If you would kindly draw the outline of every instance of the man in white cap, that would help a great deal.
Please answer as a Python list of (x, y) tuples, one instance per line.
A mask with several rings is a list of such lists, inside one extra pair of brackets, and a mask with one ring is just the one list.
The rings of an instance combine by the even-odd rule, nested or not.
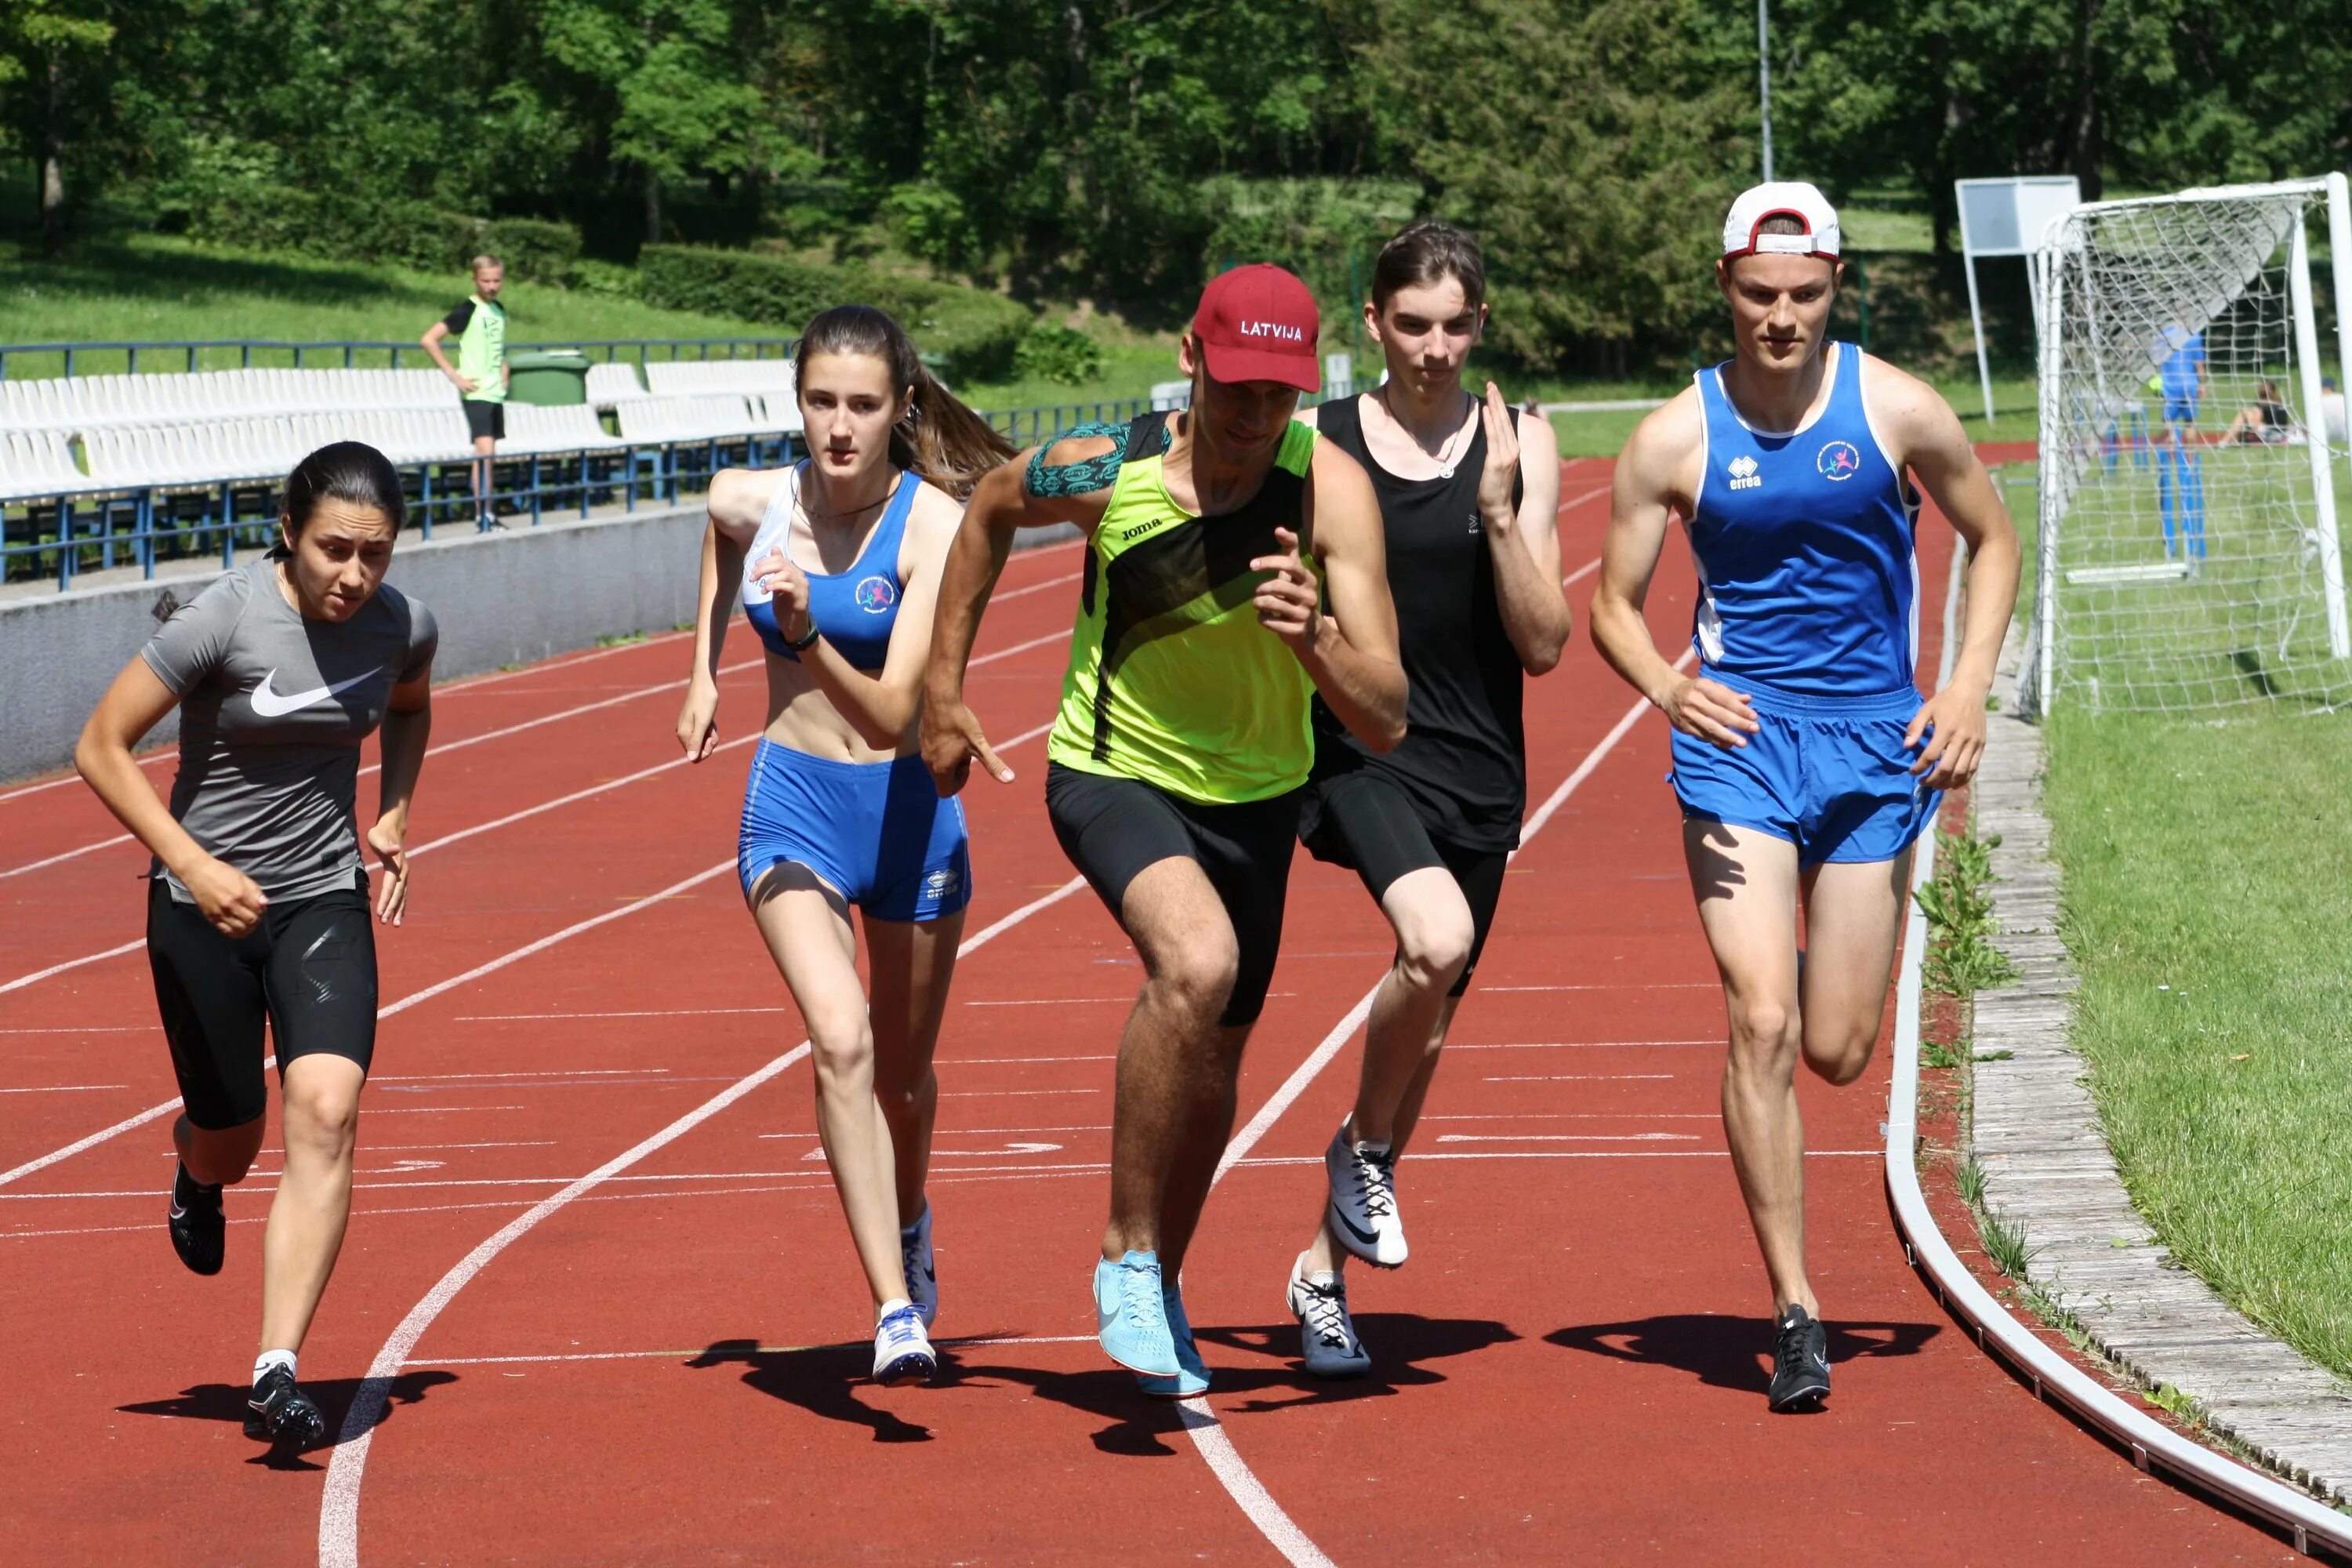
[[(2013, 605), (2021, 554), (2011, 519), (1948, 405), (1923, 383), (1823, 333), (1843, 274), (1836, 212), (1811, 184), (1778, 182), (1748, 189), (1730, 208), (1716, 276), (1734, 318), (1736, 353), (1639, 425), (1616, 464), (1612, 519), (1590, 623), (1603, 658), (1672, 721), (1673, 785), (1683, 814), (1685, 856), (1699, 914), (1723, 980), (1729, 1027), (1721, 1107), (1729, 1147), (1769, 1280), (1777, 1342), (1769, 1401), (1776, 1412), (1817, 1406), (1829, 1391), (1827, 1338), (1803, 1261), (1802, 1132), (1793, 1079), (1799, 1059), (1833, 1086), (1859, 1079), (1875, 1045), (1904, 911), (1912, 843), (1932, 823), (1940, 791), (1967, 784), (1978, 764), (1997, 651)], [(1923, 488), (1970, 549), (1964, 639), (1948, 685), (1924, 700), (1916, 689), (1916, 510)], [(1659, 652), (1642, 614), (1671, 516), (1684, 519), (1700, 573), (1693, 674)]]

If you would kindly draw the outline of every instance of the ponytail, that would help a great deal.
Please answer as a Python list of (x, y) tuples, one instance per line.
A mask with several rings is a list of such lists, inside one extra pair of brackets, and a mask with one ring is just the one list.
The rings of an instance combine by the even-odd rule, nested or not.
[(908, 409), (890, 434), (889, 460), (963, 501), (982, 476), (1016, 454), (1009, 441), (960, 401), (923, 365), (911, 338), (888, 312), (868, 305), (845, 305), (826, 310), (810, 320), (792, 352), (796, 364), (818, 354), (866, 355), (882, 359), (889, 367), (893, 386), (911, 388)]

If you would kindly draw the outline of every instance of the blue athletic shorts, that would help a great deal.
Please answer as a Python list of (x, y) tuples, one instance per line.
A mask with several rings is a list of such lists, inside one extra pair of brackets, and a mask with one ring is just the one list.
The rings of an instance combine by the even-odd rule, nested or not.
[(968, 834), (960, 798), (940, 799), (919, 754), (868, 764), (840, 762), (797, 752), (762, 738), (754, 752), (739, 835), (738, 872), (746, 896), (773, 865), (789, 861), (805, 866), (870, 918), (902, 922), (931, 921), (963, 910), (971, 896)]
[(1795, 844), (1801, 866), (1887, 861), (1902, 855), (1933, 820), (1941, 792), (1927, 790), (1908, 770), (1919, 754), (1903, 745), (1906, 730), (1924, 700), (1911, 689), (1857, 699), (1807, 697), (1709, 672), (1707, 677), (1749, 696), (1760, 730), (1740, 749), (1726, 749), (1676, 730), (1672, 735), (1672, 784), (1685, 816), (1764, 832)]
[(2167, 396), (2163, 405), (2163, 420), (2168, 424), (2177, 423), (2192, 424), (2197, 420), (2199, 404), (2197, 398)]

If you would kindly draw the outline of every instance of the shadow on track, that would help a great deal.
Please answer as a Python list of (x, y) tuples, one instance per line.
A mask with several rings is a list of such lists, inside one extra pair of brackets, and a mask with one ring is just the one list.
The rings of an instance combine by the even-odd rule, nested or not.
[(1212, 1360), (1214, 1394), (1264, 1391), (1264, 1395), (1224, 1406), (1226, 1415), (1254, 1414), (1393, 1394), (1402, 1388), (1444, 1383), (1445, 1375), (1424, 1363), (1483, 1351), (1521, 1337), (1498, 1321), (1428, 1317), (1410, 1313), (1366, 1312), (1353, 1314), (1353, 1321), (1372, 1358), (1371, 1371), (1362, 1378), (1325, 1382), (1307, 1375), (1299, 1358), (1299, 1329), (1292, 1323), (1250, 1328), (1195, 1328), (1199, 1342), (1281, 1359), (1280, 1367), (1237, 1370)]
[[(117, 1408), (123, 1413), (243, 1424), (248, 1414), (249, 1385), (214, 1384), (195, 1384), (171, 1397), (124, 1405)], [(301, 1388), (320, 1408), (329, 1433), (340, 1433), (362, 1378), (315, 1381), (302, 1380)], [(385, 1415), (394, 1406), (418, 1404), (430, 1390), (458, 1382), (457, 1374), (438, 1369), (407, 1372), (391, 1380)], [(323, 1468), (296, 1455), (259, 1447), (250, 1463), (278, 1469), (316, 1470)], [(331, 1443), (312, 1452), (325, 1453)]]
[[(864, 1384), (871, 1347), (862, 1343), (762, 1351), (755, 1339), (717, 1341), (685, 1365), (698, 1370), (728, 1365), (743, 1365), (742, 1382), (752, 1389), (825, 1419), (869, 1428), (876, 1443), (930, 1442), (932, 1435), (929, 1427), (907, 1421), (891, 1411), (865, 1405), (855, 1396), (855, 1387)], [(940, 1382), (949, 1381), (943, 1366)]]
[[(1607, 1358), (1673, 1367), (1694, 1374), (1706, 1385), (1760, 1394), (1769, 1386), (1769, 1363), (1775, 1328), (1769, 1320), (1726, 1314), (1670, 1314), (1631, 1321), (1566, 1327), (1546, 1336), (1548, 1343)], [(1938, 1324), (1825, 1321), (1832, 1366), (1858, 1358), (1914, 1355), (1943, 1330)]]

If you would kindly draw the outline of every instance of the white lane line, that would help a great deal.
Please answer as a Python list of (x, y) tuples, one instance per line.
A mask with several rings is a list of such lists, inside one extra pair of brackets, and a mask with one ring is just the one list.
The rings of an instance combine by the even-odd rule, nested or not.
[[(616, 696), (472, 735), (454, 738), (431, 745), (431, 753), (436, 756), (663, 692), (677, 690), (687, 683), (682, 679), (633, 689)], [(31, 872), (100, 850), (132, 843), (133, 836), (123, 833), (31, 862), (0, 871), (0, 880)], [(719, 673), (723, 676), (758, 668), (756, 659), (722, 667)], [(451, 842), (501, 823), (493, 823), (451, 835), (437, 842)], [(371, 763), (358, 771), (357, 777), (364, 778), (380, 771), (380, 763)]]
[(1475, 987), (1478, 993), (1561, 992), (1674, 989), (1696, 988), (1713, 991), (1721, 989), (1719, 981), (1654, 983), (1624, 982), (1583, 984), (1530, 984), (1490, 986), (1482, 984)]
[[(797, 1345), (761, 1345), (747, 1348), (541, 1353), (493, 1356), (412, 1359), (404, 1364), (411, 1368), (472, 1365), (531, 1364), (653, 1359), (679, 1359), (707, 1363), (747, 1361), (754, 1357), (858, 1351), (868, 1348), (866, 1342), (845, 1342)], [(1096, 1342), (1096, 1335), (1004, 1335), (933, 1339), (930, 1343), (940, 1348), (972, 1348), (988, 1346)]]
[(1665, 1039), (1563, 1042), (1535, 1042), (1463, 1044), (1446, 1043), (1446, 1050), (1546, 1050), (1567, 1049), (1628, 1049), (1723, 1046), (1726, 1042), (1720, 1037), (1693, 1039)]
[[(805, 1040), (628, 1150), (538, 1203), (477, 1246), (411, 1309), (381, 1348), (353, 1397), (333, 1449), (320, 1501), (319, 1547), (321, 1568), (356, 1568), (359, 1559), (359, 1506), (368, 1452), (387, 1405), (389, 1388), (424, 1332), (472, 1279), (510, 1244), (568, 1204), (681, 1137), (771, 1079), (810, 1052)], [(1085, 886), (1083, 879), (1075, 877), (1053, 891), (1017, 909), (961, 943), (959, 959)], [(731, 869), (731, 859), (717, 869)]]
[(1620, 1134), (1554, 1134), (1549, 1133), (1477, 1134), (1443, 1133), (1435, 1141), (1441, 1144), (1486, 1143), (1514, 1143), (1534, 1142), (1699, 1142), (1698, 1134), (1663, 1132), (1638, 1132)]
[(1580, 1074), (1493, 1076), (1485, 1078), (1482, 1081), (1492, 1082), (1622, 1081), (1656, 1081), (1670, 1080), (1678, 1075), (1670, 1073), (1647, 1074)]
[(87, 1084), (83, 1085), (60, 1085), (0, 1089), (0, 1094), (63, 1093), (125, 1089), (131, 1086), (121, 1084)]
[[(1203, 1398), (1178, 1402), (1184, 1424), (1198, 1450), (1239, 1508), (1295, 1568), (1330, 1563), (1270, 1496), (1238, 1454)], [(1212, 1188), (1250, 1152), (1363, 1024), (1379, 987), (1376, 982), (1228, 1144), (1212, 1178)], [(1521, 834), (1522, 850), (1649, 710), (1647, 700), (1636, 701), (1528, 820)]]
[(639, 1068), (594, 1069), (578, 1068), (520, 1070), (495, 1073), (439, 1073), (389, 1075), (371, 1074), (369, 1081), (377, 1084), (419, 1081), (443, 1081), (549, 1078), (593, 1078), (625, 1076), (634, 1074), (665, 1074), (672, 1070), (665, 1067), (643, 1067)]
[[(412, 857), (600, 795), (687, 763), (683, 756), (452, 833), (411, 848)], [(430, 751), (436, 756), (652, 694), (677, 689), (686, 682), (674, 681), (634, 690), (624, 695), (468, 737), (435, 744)], [(0, 984), (2, 994), (67, 971), (123, 954), (145, 946), (143, 938), (127, 944), (59, 963)], [(1011, 657), (1069, 636), (1067, 628), (972, 658), (972, 668)], [(11, 870), (0, 871), (0, 879), (99, 849), (131, 842), (131, 835), (125, 834)], [(1049, 731), (1051, 721), (1009, 740), (997, 749), (1003, 751)], [(759, 659), (721, 667), (721, 676), (757, 668)], [(758, 739), (758, 731), (716, 748), (729, 750)], [(359, 776), (377, 772), (380, 764), (369, 764)]]
[[(734, 869), (732, 858), (654, 894), (576, 923), (380, 1008), (378, 1019), (388, 1018), (430, 998), (511, 964), (580, 934), (624, 917)], [(1, 1187), (176, 1110), (181, 1103), (176, 1096), (131, 1117), (0, 1173)], [(435, 1110), (457, 1108), (392, 1108), (394, 1114), (401, 1109)], [(386, 1113), (372, 1107), (369, 1115)]]
[[(0, 804), (70, 784), (82, 783), (78, 773), (68, 771), (58, 777), (43, 782), (21, 786), (0, 793)], [(176, 747), (165, 747), (155, 752), (134, 757), (135, 765), (142, 768), (160, 763), (174, 761), (176, 757)]]
[(140, 950), (145, 946), (144, 937), (99, 952), (65, 961), (0, 984), (0, 994), (5, 994), (32, 985), (59, 973)]

